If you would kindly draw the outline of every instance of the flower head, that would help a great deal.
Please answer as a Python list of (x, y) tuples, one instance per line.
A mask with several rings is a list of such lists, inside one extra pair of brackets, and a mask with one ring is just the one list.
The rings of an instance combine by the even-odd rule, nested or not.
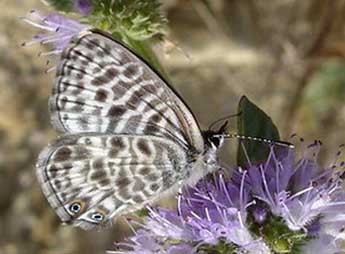
[[(194, 187), (187, 188), (179, 197), (177, 211), (159, 208), (155, 209), (148, 207), (149, 215), (143, 224), (135, 222), (131, 222), (136, 224), (141, 228), (140, 233), (154, 238), (147, 242), (151, 242), (149, 251), (144, 253), (202, 253), (199, 251), (209, 251), (213, 248), (216, 254), (218, 249), (226, 248), (233, 253), (264, 254), (270, 253), (268, 247), (261, 238), (251, 233), (246, 222), (246, 208), (251, 205), (248, 194), (244, 188), (244, 176), (239, 186), (232, 184), (220, 173), (211, 181), (201, 181)], [(129, 239), (132, 252), (114, 252), (117, 253), (141, 253), (142, 244), (138, 245), (138, 241), (134, 242), (132, 238)], [(153, 248), (157, 252), (150, 252)]]
[(135, 237), (129, 239), (132, 252), (125, 251), (116, 253), (199, 253), (260, 254), (283, 253), (323, 253), (338, 254), (345, 241), (345, 193), (342, 188), (343, 176), (339, 170), (345, 163), (338, 163), (339, 151), (332, 165), (323, 169), (319, 164), (317, 158), (322, 144), (318, 141), (303, 148), (304, 152), (300, 159), (296, 160), (294, 150), (285, 148), (281, 150), (276, 147), (272, 147), (265, 163), (255, 164), (249, 163), (248, 168), (237, 167), (234, 171), (231, 178), (225, 176), (230, 174), (225, 170), (215, 173), (212, 178), (201, 180), (196, 186), (185, 188), (178, 198), (178, 207), (176, 211), (162, 208), (157, 209), (149, 208), (149, 215), (143, 224), (136, 223), (141, 228), (139, 232), (147, 237), (145, 248)]
[[(282, 217), (286, 224), (290, 229), (295, 231), (300, 230), (308, 231), (308, 226), (319, 221), (319, 217), (345, 209), (345, 201), (341, 186), (342, 181), (336, 174), (332, 174), (335, 168), (334, 166), (320, 170), (317, 161), (317, 157), (322, 143), (316, 142), (307, 147), (304, 155), (300, 160), (295, 163), (293, 151), (289, 149), (282, 154), (277, 154), (272, 147), (268, 160), (264, 164), (251, 166), (248, 170), (248, 188), (255, 198), (263, 202), (270, 207), (270, 210), (275, 216)], [(306, 154), (312, 154), (311, 158)]]
[(187, 244), (181, 244), (171, 245), (167, 244), (162, 240), (159, 239), (153, 235), (144, 230), (138, 230), (133, 237), (128, 238), (128, 242), (124, 243), (119, 243), (115, 245), (120, 249), (116, 251), (110, 251), (107, 253), (116, 254), (173, 254), (175, 253), (186, 254), (190, 253), (193, 254), (192, 247)]
[(39, 33), (34, 35), (32, 40), (23, 44), (24, 45), (31, 45), (39, 43), (42, 44), (49, 44), (53, 45), (53, 49), (50, 51), (39, 54), (41, 55), (50, 55), (54, 54), (56, 55), (61, 53), (73, 36), (77, 35), (79, 33), (83, 30), (89, 27), (76, 21), (55, 13), (44, 15), (40, 13), (35, 11), (31, 11), (29, 15), (23, 18), (23, 20), (33, 26), (41, 29), (47, 31), (46, 33)]
[(245, 224), (247, 215), (246, 210), (252, 203), (249, 200), (249, 196), (247, 192), (244, 188), (245, 173), (240, 184), (236, 185), (224, 179), (224, 173), (220, 172), (210, 181), (200, 181), (197, 186), (186, 189), (181, 202), (180, 207), (181, 215), (189, 226), (192, 227), (196, 235), (195, 240), (210, 244), (218, 244), (222, 239), (229, 243), (241, 246), (249, 245), (255, 240), (252, 236)]
[(196, 240), (196, 236), (195, 232), (192, 227), (185, 222), (176, 212), (171, 210), (162, 208), (154, 210), (148, 206), (149, 215), (146, 219), (146, 224), (141, 226), (154, 233), (157, 236), (159, 236), (163, 238), (167, 238), (179, 240), (183, 240), (192, 241)]

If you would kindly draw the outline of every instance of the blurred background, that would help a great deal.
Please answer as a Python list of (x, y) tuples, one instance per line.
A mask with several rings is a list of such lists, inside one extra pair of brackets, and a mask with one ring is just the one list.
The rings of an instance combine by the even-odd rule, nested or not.
[[(308, 140), (321, 139), (325, 145), (321, 157), (327, 162), (333, 158), (338, 146), (345, 141), (345, 0), (339, 0), (197, 0), (164, 0), (162, 8), (169, 20), (170, 32), (169, 39), (177, 45), (177, 49), (168, 43), (157, 46), (157, 51), (174, 85), (192, 109), (204, 128), (213, 121), (223, 116), (235, 113), (239, 99), (244, 94), (269, 114), (277, 125), (284, 140), (294, 132)], [(20, 47), (22, 42), (29, 41), (36, 30), (21, 21), (19, 17), (26, 15), (31, 9), (49, 11), (39, 0), (0, 0), (0, 254), (101, 253), (111, 249), (113, 241), (123, 239), (124, 235), (129, 234), (128, 226), (122, 220), (113, 228), (104, 232), (86, 232), (76, 228), (62, 226), (40, 191), (35, 175), (35, 162), (39, 151), (57, 135), (50, 125), (47, 103), (54, 74), (44, 74), (46, 59), (37, 57), (40, 47)], [(235, 156), (227, 154), (225, 160), (231, 162)], [(236, 119), (232, 119), (231, 125), (235, 131)]]

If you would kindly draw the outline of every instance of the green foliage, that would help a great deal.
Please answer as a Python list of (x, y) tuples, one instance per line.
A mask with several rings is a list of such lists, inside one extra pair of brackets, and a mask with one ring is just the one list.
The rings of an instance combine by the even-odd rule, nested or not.
[(73, 11), (73, 5), (74, 1), (72, 0), (44, 0), (45, 3), (51, 6), (55, 9), (59, 11), (65, 12), (69, 12)]
[(334, 59), (325, 62), (321, 67), (319, 71), (313, 75), (311, 80), (306, 91), (305, 104), (311, 108), (313, 112), (319, 116), (327, 113), (331, 111), (335, 111), (344, 101), (345, 87), (345, 62), (338, 60)]
[(199, 247), (198, 250), (199, 251), (202, 253), (215, 254), (233, 254), (237, 253), (237, 248), (234, 244), (230, 244), (224, 241), (225, 240), (220, 240), (216, 245), (209, 245), (205, 244)]
[[(165, 35), (167, 27), (167, 19), (160, 12), (160, 2), (156, 0), (92, 0), (92, 13), (88, 16), (80, 18), (86, 23), (117, 36), (121, 39), (124, 37), (128, 37), (134, 40), (140, 41), (150, 39), (160, 39)], [(45, 2), (57, 10), (65, 12), (73, 12), (74, 0), (45, 0)]]
[(257, 235), (263, 238), (274, 254), (301, 254), (301, 246), (307, 242), (310, 238), (302, 231), (291, 231), (282, 219), (274, 216), (271, 216), (265, 223), (264, 225), (256, 225), (251, 219), (251, 231)]
[(151, 46), (153, 41), (161, 40), (166, 32), (167, 19), (160, 13), (160, 3), (156, 0), (119, 0), (115, 1), (107, 0), (93, 0), (93, 10), (90, 16), (84, 17), (84, 21), (92, 26), (111, 33), (112, 35), (123, 42), (134, 50), (137, 54), (141, 56), (155, 68), (160, 73), (167, 78), (167, 76), (158, 59), (152, 50)]
[[(238, 130), (239, 134), (249, 137), (254, 137), (263, 138), (279, 141), (279, 133), (277, 128), (270, 117), (263, 111), (249, 100), (247, 97), (243, 96), (239, 102), (238, 111), (240, 115), (238, 118)], [(247, 159), (246, 155), (242, 146), (243, 145), (250, 161), (254, 163), (257, 162), (261, 162), (267, 159), (269, 152), (269, 147), (261, 143), (250, 140), (245, 140), (240, 142), (238, 149), (237, 157), (237, 161), (239, 166), (243, 166), (247, 164)]]
[(138, 210), (136, 213), (137, 216), (141, 217), (145, 217), (149, 216), (149, 210), (147, 208), (143, 208), (143, 209)]
[[(91, 0), (92, 10), (90, 15), (80, 17), (81, 22), (110, 33), (115, 37), (125, 43), (146, 60), (160, 73), (167, 78), (167, 76), (160, 64), (158, 59), (152, 50), (151, 45), (152, 41), (162, 40), (167, 28), (167, 20), (160, 12), (160, 4), (158, 0)], [(57, 10), (65, 12), (75, 12), (73, 8), (74, 4), (74, 0), (46, 0), (46, 2)]]
[(160, 3), (156, 0), (119, 0), (115, 1), (107, 0), (101, 0), (99, 1), (93, 0), (93, 12), (89, 18), (88, 16), (88, 22), (92, 25), (96, 27), (109, 32), (115, 35), (116, 33), (120, 38), (127, 37), (140, 41), (154, 38), (157, 39), (161, 39), (166, 32), (167, 19), (160, 13)]

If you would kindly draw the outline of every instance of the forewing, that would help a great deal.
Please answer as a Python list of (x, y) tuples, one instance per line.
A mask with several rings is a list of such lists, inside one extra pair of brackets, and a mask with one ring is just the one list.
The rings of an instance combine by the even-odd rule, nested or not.
[(112, 133), (121, 134), (140, 134), (158, 136), (172, 139), (186, 147), (192, 147), (201, 152), (204, 146), (202, 137), (197, 122), (188, 108), (173, 90), (150, 66), (123, 45), (103, 33), (95, 31), (87, 31), (73, 40), (62, 54), (61, 62), (58, 67), (56, 80), (50, 102), (54, 126), (60, 130), (71, 133), (90, 132)]
[(134, 211), (140, 209), (146, 204), (154, 201), (176, 186), (182, 170), (186, 167), (186, 152), (183, 148), (167, 139), (151, 136), (144, 137), (129, 135), (110, 135), (89, 133), (82, 136), (76, 135), (69, 135), (62, 137), (42, 151), (39, 157), (37, 168), (37, 174), (45, 196), (60, 218), (66, 223), (73, 224), (88, 229), (109, 224), (115, 216)]

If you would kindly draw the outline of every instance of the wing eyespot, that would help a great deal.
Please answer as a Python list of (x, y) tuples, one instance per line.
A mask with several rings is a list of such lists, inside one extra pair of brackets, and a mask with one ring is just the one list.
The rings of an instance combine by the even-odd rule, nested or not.
[(102, 212), (95, 212), (91, 214), (90, 217), (93, 221), (98, 222), (102, 222), (104, 220), (105, 216)]
[(86, 139), (85, 137), (85, 141), (84, 141), (86, 145), (91, 145), (92, 143), (91, 139), (87, 137)]
[(74, 215), (80, 214), (83, 210), (85, 206), (85, 203), (81, 201), (75, 201), (73, 202), (72, 202), (68, 209), (69, 209), (70, 212)]

